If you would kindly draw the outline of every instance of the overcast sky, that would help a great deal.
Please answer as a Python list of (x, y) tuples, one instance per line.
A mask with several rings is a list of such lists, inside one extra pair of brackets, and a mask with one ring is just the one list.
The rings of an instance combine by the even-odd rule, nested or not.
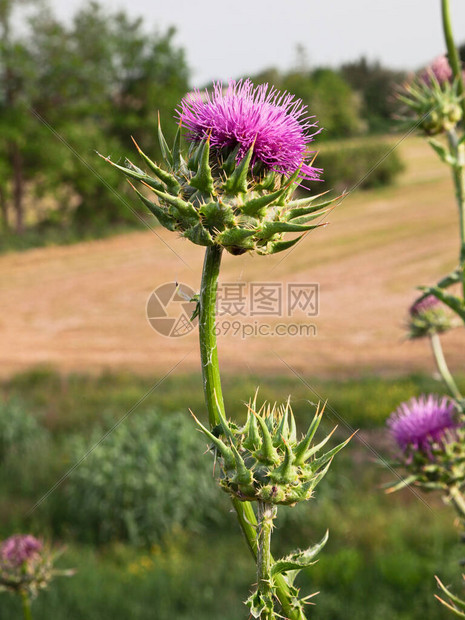
[[(296, 63), (296, 45), (301, 44), (307, 49), (309, 65), (334, 65), (366, 55), (369, 59), (377, 59), (394, 68), (416, 68), (444, 51), (444, 46), (441, 28), (440, 0), (291, 0), (100, 0), (101, 4), (113, 10), (122, 8), (133, 17), (143, 15), (148, 29), (158, 28), (162, 30), (173, 24), (178, 30), (176, 42), (186, 49), (188, 61), (192, 70), (194, 85), (198, 86), (214, 78), (225, 80), (273, 66), (286, 69)], [(451, 8), (454, 21), (454, 33), (457, 41), (465, 43), (465, 0), (451, 0)], [(59, 17), (68, 18), (85, 3), (81, 0), (49, 0)]]

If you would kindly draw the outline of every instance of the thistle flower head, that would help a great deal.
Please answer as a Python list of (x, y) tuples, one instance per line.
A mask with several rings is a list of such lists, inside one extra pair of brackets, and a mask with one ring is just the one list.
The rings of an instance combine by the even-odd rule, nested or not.
[(400, 449), (404, 452), (418, 451), (424, 454), (430, 454), (432, 444), (442, 442), (448, 432), (457, 428), (457, 424), (454, 418), (456, 407), (447, 397), (440, 397), (435, 395), (417, 397), (401, 404), (388, 420), (387, 424), (393, 437)]
[[(180, 121), (172, 148), (168, 146), (159, 123), (158, 132), (163, 164), (156, 164), (136, 145), (149, 174), (128, 160), (125, 166), (116, 165), (107, 156), (106, 161), (122, 172), (127, 178), (142, 184), (143, 193), (134, 188), (143, 203), (166, 229), (177, 232), (197, 245), (219, 246), (236, 256), (252, 250), (262, 255), (273, 254), (289, 249), (309, 231), (325, 224), (318, 222), (338, 198), (317, 201), (323, 194), (294, 199), (293, 194), (300, 186), (303, 178), (317, 180), (321, 171), (305, 163), (307, 143), (313, 138), (308, 131), (317, 124), (311, 122), (301, 101), (286, 93), (281, 94), (266, 85), (255, 87), (247, 80), (230, 83), (224, 94), (221, 84), (215, 84), (213, 93), (203, 96), (198, 91), (186, 97), (177, 112)], [(190, 146), (185, 157), (181, 145), (181, 126), (187, 129)], [(155, 202), (146, 196), (147, 189), (155, 194)], [(284, 239), (285, 233), (299, 233), (294, 238)]]
[(181, 125), (188, 130), (187, 139), (193, 142), (199, 142), (209, 138), (213, 149), (230, 151), (237, 149), (236, 159), (238, 163), (253, 146), (252, 166), (260, 161), (267, 170), (272, 170), (285, 175), (291, 175), (301, 166), (300, 177), (318, 181), (321, 171), (303, 163), (308, 154), (307, 145), (318, 131), (317, 125), (307, 114), (307, 109), (301, 100), (286, 92), (281, 93), (267, 84), (260, 85), (256, 87), (248, 80), (230, 81), (226, 90), (221, 82), (214, 83), (212, 93), (195, 91), (184, 98), (177, 112)]
[(58, 575), (67, 576), (74, 574), (73, 570), (55, 570), (53, 566), (55, 559), (60, 553), (54, 552), (40, 540), (31, 535), (16, 534), (6, 539), (0, 545), (0, 590), (8, 590), (13, 592), (26, 594), (31, 597), (37, 596), (38, 591), (46, 587), (53, 577)]
[(409, 309), (409, 314), (407, 327), (410, 339), (415, 339), (436, 334), (443, 333), (455, 326), (446, 310), (445, 306), (433, 295), (428, 295), (425, 297), (421, 297), (414, 302)]
[(3, 541), (0, 547), (0, 561), (3, 566), (10, 566), (16, 568), (37, 558), (43, 548), (43, 543), (32, 535), (20, 535), (14, 535)]

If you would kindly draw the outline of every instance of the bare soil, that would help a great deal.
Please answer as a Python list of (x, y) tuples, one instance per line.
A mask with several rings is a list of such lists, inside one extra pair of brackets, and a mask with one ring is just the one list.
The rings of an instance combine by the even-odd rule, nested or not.
[[(351, 376), (369, 373), (403, 374), (419, 370), (429, 372), (434, 370), (427, 342), (406, 342), (404, 326), (407, 308), (415, 298), (416, 285), (432, 283), (455, 266), (458, 253), (457, 215), (449, 172), (418, 137), (405, 140), (398, 148), (409, 166), (395, 187), (350, 195), (329, 216), (330, 225), (312, 232), (291, 252), (273, 257), (225, 256), (221, 278), (223, 282), (318, 282), (320, 286), (320, 308), (318, 317), (249, 317), (242, 320), (251, 324), (297, 322), (314, 324), (317, 334), (305, 337), (252, 336), (245, 339), (231, 335), (220, 337), (220, 354), (225, 370), (279, 373), (292, 372), (284, 363), (307, 376)], [(177, 369), (187, 373), (199, 367), (196, 332), (181, 338), (166, 338), (153, 331), (146, 318), (146, 302), (152, 290), (166, 282), (179, 281), (198, 289), (204, 250), (159, 227), (156, 232), (146, 231), (63, 247), (40, 249), (0, 256), (0, 375), (5, 376), (43, 364), (68, 372), (77, 371), (127, 370), (158, 375), (169, 372), (179, 362)], [(444, 346), (452, 369), (461, 370), (465, 343), (463, 330), (456, 330), (444, 338)]]

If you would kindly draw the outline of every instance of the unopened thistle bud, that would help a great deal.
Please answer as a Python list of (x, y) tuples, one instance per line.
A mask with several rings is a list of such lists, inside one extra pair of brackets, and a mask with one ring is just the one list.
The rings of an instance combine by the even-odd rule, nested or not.
[(415, 118), (419, 123), (419, 127), (430, 137), (453, 129), (462, 118), (461, 96), (459, 95), (458, 80), (451, 81), (451, 74), (445, 69), (444, 63), (433, 65), (409, 83), (404, 86), (403, 92), (398, 97), (415, 114)]
[(279, 406), (265, 403), (257, 410), (256, 397), (249, 403), (247, 420), (245, 426), (240, 429), (220, 415), (221, 422), (218, 433), (214, 434), (209, 431), (196, 419), (199, 429), (206, 435), (221, 465), (221, 476), (219, 482), (223, 489), (238, 499), (245, 501), (259, 500), (270, 504), (291, 505), (311, 498), (315, 488), (325, 475), (335, 454), (347, 444), (350, 438), (325, 453), (320, 452), (330, 439), (332, 432), (315, 446), (313, 439), (322, 419), (323, 411), (317, 411), (306, 434), (298, 440), (294, 416), (289, 403)]
[(446, 332), (454, 326), (449, 315), (446, 311), (445, 306), (434, 295), (427, 295), (426, 297), (422, 297), (412, 304), (409, 310), (408, 326), (409, 336), (410, 339), (415, 339), (442, 333)]

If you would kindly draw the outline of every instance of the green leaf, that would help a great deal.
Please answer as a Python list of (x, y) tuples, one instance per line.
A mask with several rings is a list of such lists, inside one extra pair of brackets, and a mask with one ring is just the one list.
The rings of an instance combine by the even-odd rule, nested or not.
[(326, 531), (325, 535), (319, 543), (303, 551), (297, 551), (275, 562), (271, 568), (271, 574), (274, 578), (275, 575), (284, 573), (288, 571), (299, 571), (315, 563), (314, 559), (326, 544), (329, 537), (329, 531)]

